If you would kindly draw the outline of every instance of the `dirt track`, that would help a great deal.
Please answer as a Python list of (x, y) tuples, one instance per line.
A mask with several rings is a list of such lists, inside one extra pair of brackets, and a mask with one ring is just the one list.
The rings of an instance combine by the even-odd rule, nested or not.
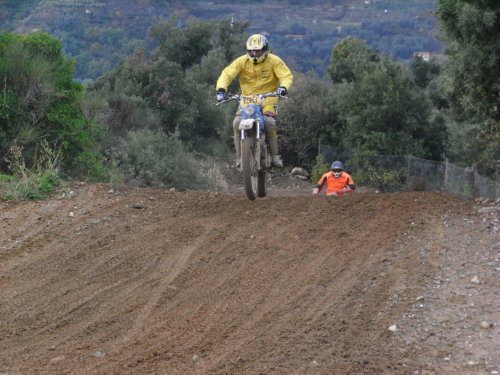
[[(284, 196), (270, 192), (270, 197), (250, 203), (242, 193), (181, 192), (132, 189), (113, 192), (105, 185), (79, 185), (47, 202), (0, 203), (0, 374), (431, 374), (494, 374), (500, 372), (499, 346), (499, 265), (498, 206), (474, 205), (440, 193), (357, 194), (339, 199), (288, 194)], [(481, 320), (491, 325), (481, 329)], [(395, 333), (387, 329), (396, 324)]]

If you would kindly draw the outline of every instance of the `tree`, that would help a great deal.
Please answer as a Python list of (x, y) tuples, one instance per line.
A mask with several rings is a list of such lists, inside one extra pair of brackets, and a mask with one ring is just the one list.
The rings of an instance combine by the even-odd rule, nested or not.
[(450, 107), (450, 111), (455, 120), (463, 123), (471, 130), (466, 134), (473, 149), (482, 150), (478, 153), (474, 152), (470, 153), (471, 157), (466, 162), (471, 163), (478, 163), (479, 169), (488, 174), (498, 173), (498, 161), (500, 157), (500, 133), (498, 127), (500, 120), (500, 97), (499, 93), (500, 79), (499, 47), (498, 42), (500, 38), (500, 3), (495, 0), (438, 0), (438, 7), (437, 12), (447, 43), (445, 51), (449, 58), (445, 70), (447, 78), (446, 92)]
[(319, 141), (330, 143), (335, 132), (334, 120), (328, 104), (328, 98), (332, 83), (326, 82), (312, 71), (305, 75), (295, 72), (293, 91), (288, 100), (280, 102), (278, 125), (282, 146), (282, 153), (287, 161), (297, 163), (309, 167), (317, 154)]
[(331, 78), (334, 83), (347, 82), (352, 82), (362, 75), (365, 70), (369, 70), (372, 71), (380, 61), (380, 56), (374, 50), (370, 49), (364, 41), (352, 37), (348, 37), (336, 44), (332, 50), (331, 57), (331, 63), (327, 70)]
[(358, 148), (365, 154), (410, 154), (421, 157), (443, 158), (445, 135), (441, 132), (431, 131), (431, 105), (425, 94), (414, 82), (410, 73), (400, 64), (396, 63), (368, 48), (364, 43), (349, 37), (335, 46), (332, 52), (333, 59), (329, 71), (336, 85), (333, 98), (335, 107), (342, 122), (342, 137), (344, 148)]
[(411, 64), (411, 68), (414, 78), (415, 83), (422, 88), (426, 88), (432, 80), (440, 75), (441, 68), (439, 64), (434, 60), (429, 61), (425, 61), (420, 57), (415, 57)]
[(214, 88), (221, 71), (225, 68), (226, 62), (223, 49), (221, 47), (217, 47), (210, 50), (207, 55), (202, 57), (200, 63), (192, 66), (185, 71), (187, 78), (200, 84), (206, 84), (210, 85)]
[(158, 40), (160, 44), (157, 53), (164, 58), (169, 61), (178, 63), (183, 71), (191, 66), (200, 62), (202, 57), (207, 54), (212, 47), (212, 37), (213, 23), (209, 22), (195, 21), (188, 21), (186, 27), (180, 28), (176, 26), (177, 21), (176, 17), (172, 17), (168, 22), (152, 27), (151, 32), (151, 36)]
[(247, 36), (244, 34), (249, 26), (249, 22), (245, 22), (223, 19), (218, 22), (214, 34), (213, 42), (214, 44), (214, 48), (220, 47), (223, 51), (225, 57), (224, 61), (228, 63), (243, 53)]
[(442, 110), (448, 108), (448, 103), (445, 97), (443, 86), (442, 64), (435, 59), (434, 58), (429, 61), (425, 61), (419, 57), (415, 57), (410, 66), (413, 78), (417, 86), (425, 90), (435, 109)]

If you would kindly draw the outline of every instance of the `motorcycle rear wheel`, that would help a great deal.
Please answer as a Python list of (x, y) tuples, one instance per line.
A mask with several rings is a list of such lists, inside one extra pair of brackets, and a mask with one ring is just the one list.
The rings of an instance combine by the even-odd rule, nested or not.
[[(241, 154), (242, 158), (242, 167), (244, 182), (245, 192), (249, 200), (255, 200), (261, 190), (258, 191), (259, 180), (259, 172), (257, 168), (257, 161), (255, 157), (256, 154), (255, 149), (255, 139), (247, 138), (242, 140)], [(265, 178), (264, 181), (265, 184)]]

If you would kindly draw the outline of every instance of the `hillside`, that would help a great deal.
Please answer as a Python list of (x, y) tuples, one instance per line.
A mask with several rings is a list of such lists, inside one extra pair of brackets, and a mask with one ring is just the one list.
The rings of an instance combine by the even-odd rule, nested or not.
[[(271, 189), (269, 197), (251, 202), (238, 189), (232, 192), (183, 192), (125, 188), (114, 192), (109, 186), (79, 184), (59, 192), (55, 198), (40, 202), (0, 203), (0, 373), (7, 374), (228, 374), (493, 374), (500, 370), (498, 353), (499, 289), (498, 207), (494, 203), (472, 204), (445, 194), (426, 192), (383, 194), (359, 193), (340, 199), (307, 196), (308, 191)], [(395, 333), (387, 329), (396, 324)]]
[(156, 43), (148, 35), (150, 27), (167, 20), (174, 15), (178, 16), (179, 27), (192, 18), (204, 20), (232, 19), (237, 22), (250, 21), (249, 33), (262, 32), (269, 36), (273, 50), (286, 59), (292, 68), (304, 72), (313, 69), (322, 75), (329, 63), (331, 51), (335, 43), (348, 36), (354, 36), (367, 41), (370, 46), (400, 59), (409, 59), (415, 51), (441, 52), (442, 46), (438, 40), (439, 28), (434, 14), (435, 0), (344, 0), (328, 2), (314, 1), (289, 1), (277, 0), (254, 3), (222, 0), (216, 2), (195, 0), (178, 2), (151, 0), (106, 1), (90, 0), (32, 0), (20, 3), (16, 0), (7, 0), (0, 3), (0, 31), (27, 33), (35, 31), (44, 31), (60, 39), (65, 53), (76, 60), (76, 75), (78, 79), (94, 79), (115, 67), (118, 62), (138, 48), (154, 49)]

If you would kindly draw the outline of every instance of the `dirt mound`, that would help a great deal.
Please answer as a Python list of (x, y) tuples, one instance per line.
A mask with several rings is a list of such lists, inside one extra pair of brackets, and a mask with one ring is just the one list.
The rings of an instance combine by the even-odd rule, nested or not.
[(161, 191), (149, 189), (130, 189), (113, 192), (108, 185), (80, 185), (49, 201), (0, 204), (0, 373), (81, 374), (361, 374), (440, 374), (453, 373), (492, 374), (499, 370), (497, 322), (499, 318), (498, 206), (475, 206), (442, 193), (354, 194), (340, 199), (305, 195), (305, 187), (284, 196), (271, 188), (269, 197), (251, 202), (238, 190), (230, 193)]

